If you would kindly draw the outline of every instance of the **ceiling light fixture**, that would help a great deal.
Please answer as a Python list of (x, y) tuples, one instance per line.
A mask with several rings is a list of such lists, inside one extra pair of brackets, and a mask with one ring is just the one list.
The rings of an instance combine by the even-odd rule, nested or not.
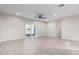
[(57, 16), (55, 13), (54, 16)]
[(19, 11), (18, 13), (17, 11), (16, 15), (20, 15)]

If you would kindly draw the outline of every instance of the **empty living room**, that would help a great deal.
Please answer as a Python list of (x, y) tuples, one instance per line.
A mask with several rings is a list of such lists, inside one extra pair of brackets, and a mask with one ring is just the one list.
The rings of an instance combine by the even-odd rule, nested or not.
[(79, 4), (0, 4), (0, 55), (79, 55)]

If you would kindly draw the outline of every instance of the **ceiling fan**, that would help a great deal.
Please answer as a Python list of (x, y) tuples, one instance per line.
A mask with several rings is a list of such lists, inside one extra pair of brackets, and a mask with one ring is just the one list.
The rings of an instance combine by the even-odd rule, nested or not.
[(57, 6), (59, 7), (59, 8), (64, 6), (64, 4), (61, 4)]
[(33, 18), (42, 19), (46, 19), (46, 16), (45, 16), (41, 14), (38, 15)]

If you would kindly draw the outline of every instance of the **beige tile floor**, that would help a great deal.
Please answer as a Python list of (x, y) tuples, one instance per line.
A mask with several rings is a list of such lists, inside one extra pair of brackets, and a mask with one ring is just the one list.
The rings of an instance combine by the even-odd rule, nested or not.
[(44, 37), (40, 37), (38, 38), (31, 38), (21, 39), (8, 41), (2, 42), (0, 44), (0, 55), (79, 55), (79, 42), (67, 40), (62, 39), (58, 38)]

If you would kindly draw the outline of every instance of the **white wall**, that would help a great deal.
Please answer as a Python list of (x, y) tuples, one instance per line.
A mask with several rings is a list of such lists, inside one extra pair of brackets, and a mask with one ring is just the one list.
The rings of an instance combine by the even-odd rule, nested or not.
[(46, 36), (47, 35), (46, 31), (47, 33), (46, 28), (47, 30), (46, 25), (46, 23), (40, 22), (35, 21), (34, 23), (36, 24), (37, 28), (37, 36), (40, 36), (38, 37), (42, 36)]
[(2, 23), (1, 19), (1, 15), (0, 18), (0, 40), (1, 38), (1, 21)]
[(21, 19), (16, 17), (9, 16), (5, 16), (3, 15), (1, 19), (1, 24), (2, 22), (1, 27), (1, 39), (0, 40), (3, 41), (9, 40), (20, 39), (24, 39), (25, 37), (25, 24), (28, 23), (29, 23), (29, 21), (25, 22), (26, 20), (25, 19)]
[(54, 21), (55, 22), (50, 22), (47, 24), (48, 36), (52, 37), (56, 37), (56, 22)]
[(9, 16), (4, 15), (0, 15), (0, 41), (14, 40), (17, 39), (24, 39), (25, 37), (25, 25), (28, 24), (36, 24), (37, 28), (37, 36), (44, 36), (46, 32), (45, 31), (45, 23), (34, 21), (26, 18), (26, 19), (21, 18), (17, 17)]
[(53, 22), (48, 22), (47, 26), (48, 36), (51, 37), (61, 37), (61, 21), (51, 21)]
[(65, 39), (75, 40), (79, 41), (79, 15), (77, 15), (63, 19), (62, 20), (62, 38)]
[(56, 26), (56, 37), (61, 38), (61, 25), (62, 25), (61, 21), (57, 21)]

